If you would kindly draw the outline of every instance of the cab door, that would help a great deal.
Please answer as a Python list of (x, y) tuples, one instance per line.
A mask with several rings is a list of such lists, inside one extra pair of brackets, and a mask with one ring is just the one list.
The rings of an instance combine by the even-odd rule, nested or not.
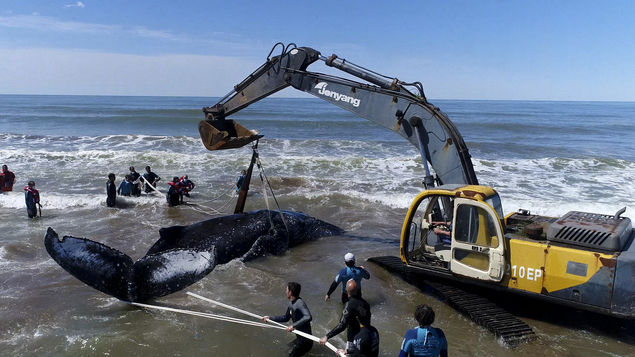
[(503, 233), (500, 220), (491, 206), (479, 201), (457, 197), (454, 202), (454, 215), (453, 220), (451, 250), (452, 251), (450, 269), (455, 274), (478, 279), (499, 282), (503, 278), (505, 265)]

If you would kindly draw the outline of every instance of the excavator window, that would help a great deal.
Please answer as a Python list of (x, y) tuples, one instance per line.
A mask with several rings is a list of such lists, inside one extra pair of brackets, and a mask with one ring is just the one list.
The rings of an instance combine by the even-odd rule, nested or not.
[[(430, 261), (449, 261), (450, 238), (449, 233), (445, 237), (434, 232), (434, 228), (441, 223), (448, 229), (452, 221), (453, 209), (453, 202), (452, 198), (445, 196), (429, 196), (419, 202), (417, 207), (408, 226), (408, 230), (407, 241), (405, 245), (407, 248), (407, 259), (411, 262), (417, 262), (430, 263)], [(443, 265), (441, 262), (437, 265)]]
[(490, 248), (498, 248), (499, 242), (495, 224), (490, 215), (482, 208), (466, 204), (463, 204), (458, 207), (456, 215), (456, 223), (454, 239), (459, 242), (473, 245), (471, 249), (456, 248), (454, 251), (454, 258), (464, 264), (482, 271), (489, 271), (489, 255), (486, 250), (474, 249), (474, 246)]
[(494, 248), (498, 247), (498, 242), (495, 223), (491, 219), (488, 213), (481, 208), (469, 205), (462, 205), (458, 207), (455, 231), (455, 239), (460, 242), (468, 243), (481, 246)]

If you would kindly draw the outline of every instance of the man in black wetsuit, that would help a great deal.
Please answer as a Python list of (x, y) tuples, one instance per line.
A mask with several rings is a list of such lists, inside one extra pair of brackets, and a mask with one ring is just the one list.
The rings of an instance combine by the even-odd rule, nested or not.
[(115, 178), (115, 174), (111, 172), (108, 176), (108, 180), (106, 184), (107, 198), (106, 202), (108, 207), (112, 207), (116, 206), (116, 191)]
[(370, 320), (365, 318), (360, 320), (358, 315), (357, 320), (360, 326), (360, 330), (358, 334), (354, 336), (352, 345), (346, 350), (339, 350), (340, 353), (346, 354), (346, 356), (357, 357), (378, 357), (379, 353), (379, 334), (375, 327), (370, 325)]
[[(146, 183), (148, 183), (156, 188), (156, 183), (162, 179), (158, 176), (158, 175), (151, 171), (150, 165), (145, 167), (146, 172), (143, 176), (144, 180), (145, 179)], [(152, 192), (153, 190), (149, 185), (145, 185), (145, 192), (148, 193)]]
[(362, 298), (357, 295), (357, 283), (352, 279), (346, 283), (346, 289), (349, 299), (344, 306), (341, 319), (338, 325), (319, 340), (322, 345), (326, 344), (327, 340), (335, 336), (340, 333), (345, 329), (347, 329), (347, 350), (351, 347), (355, 336), (360, 332), (360, 326), (357, 318), (359, 317), (361, 321), (366, 321), (370, 324), (371, 313), (369, 304)]
[[(310, 323), (312, 319), (311, 314), (306, 304), (299, 296), (301, 289), (301, 284), (294, 282), (288, 282), (286, 290), (286, 294), (289, 301), (289, 305), (284, 315), (271, 317), (267, 316), (263, 316), (263, 321), (267, 322), (269, 320), (277, 322), (287, 322), (290, 318), (293, 322), (293, 324), (288, 326), (286, 330), (290, 332), (296, 329), (299, 331), (311, 334), (311, 327)], [(298, 336), (292, 343), (292, 348), (289, 353), (289, 357), (298, 357), (304, 355), (312, 348), (313, 343), (311, 340)]]
[(139, 197), (141, 194), (140, 181), (140, 177), (141, 175), (137, 172), (133, 166), (129, 166), (130, 173), (130, 177), (131, 175), (133, 186), (131, 195), (134, 196)]

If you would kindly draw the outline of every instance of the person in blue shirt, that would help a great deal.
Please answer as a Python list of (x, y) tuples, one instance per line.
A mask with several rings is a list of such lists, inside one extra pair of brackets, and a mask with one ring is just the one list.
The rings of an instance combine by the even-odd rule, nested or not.
[(121, 196), (131, 196), (133, 188), (132, 179), (130, 175), (126, 175), (125, 178), (120, 184), (117, 190), (117, 193)]
[(430, 306), (423, 304), (416, 307), (414, 316), (420, 326), (407, 331), (404, 337), (400, 352), (399, 357), (448, 357), (448, 347), (446, 338), (442, 330), (431, 326), (435, 318), (434, 312)]
[(369, 273), (363, 266), (355, 267), (355, 256), (350, 252), (345, 255), (345, 263), (346, 267), (339, 272), (330, 286), (324, 300), (329, 301), (331, 295), (335, 290), (338, 284), (342, 283), (342, 292), (341, 299), (342, 303), (346, 303), (348, 300), (348, 295), (346, 292), (346, 282), (351, 279), (357, 283), (357, 293), (359, 297), (362, 297), (361, 286), (361, 280), (371, 278)]
[(246, 170), (242, 169), (241, 174), (237, 181), (235, 191), (238, 193), (241, 189), (244, 181), (245, 181), (247, 174)]

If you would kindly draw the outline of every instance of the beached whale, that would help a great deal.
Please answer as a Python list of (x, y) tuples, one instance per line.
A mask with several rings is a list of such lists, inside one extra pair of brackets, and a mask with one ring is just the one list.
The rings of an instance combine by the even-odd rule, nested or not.
[(281, 254), (291, 247), (320, 237), (342, 234), (342, 229), (299, 212), (262, 210), (241, 214), (237, 214), (215, 218), (185, 226), (173, 226), (159, 230), (160, 238), (148, 251), (145, 256), (135, 262), (126, 254), (100, 243), (84, 238), (65, 236), (61, 239), (53, 229), (49, 227), (44, 239), (47, 252), (61, 267), (83, 282), (96, 289), (125, 301), (139, 302), (166, 295), (181, 290), (208, 275), (217, 264), (224, 264), (238, 257), (246, 261), (267, 254)]

